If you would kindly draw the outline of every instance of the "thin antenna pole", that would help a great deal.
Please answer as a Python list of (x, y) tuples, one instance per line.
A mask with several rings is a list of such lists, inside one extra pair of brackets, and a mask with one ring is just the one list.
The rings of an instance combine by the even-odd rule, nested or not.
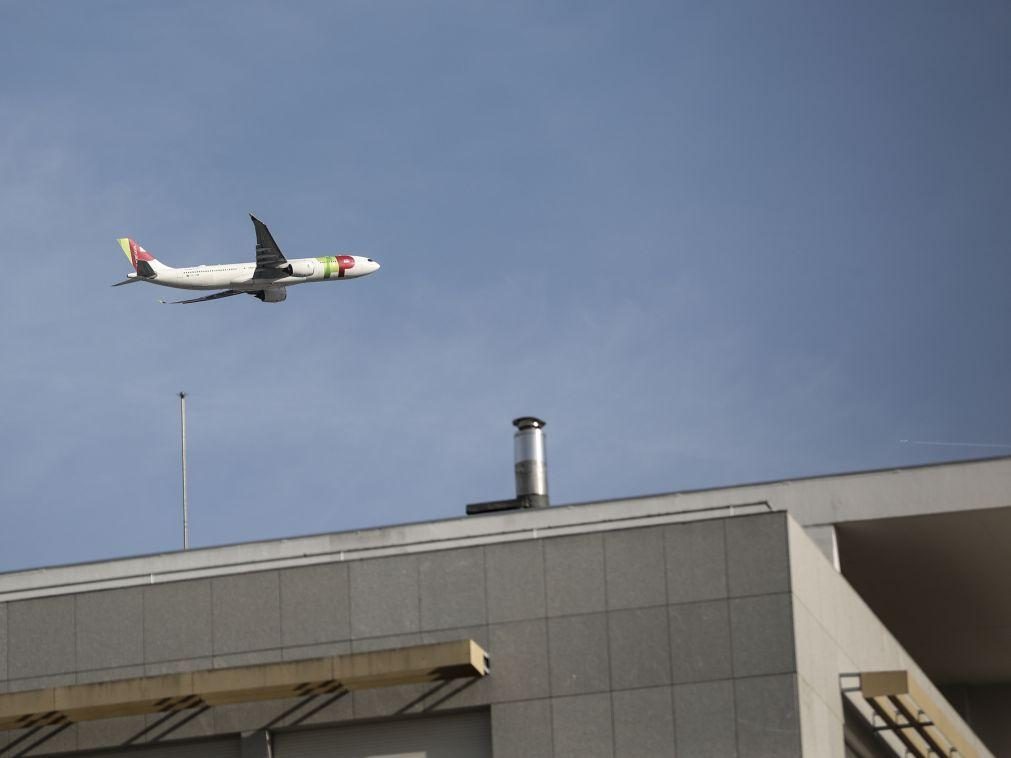
[(187, 473), (186, 438), (186, 404), (185, 406), (186, 392), (179, 391), (181, 419), (181, 455), (182, 477), (182, 498), (183, 520), (183, 550), (189, 550), (188, 507)]

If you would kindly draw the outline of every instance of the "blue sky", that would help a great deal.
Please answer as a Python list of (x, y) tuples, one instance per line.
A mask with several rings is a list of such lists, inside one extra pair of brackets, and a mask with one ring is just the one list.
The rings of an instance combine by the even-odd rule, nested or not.
[[(199, 546), (462, 515), (465, 503), (512, 495), (511, 418), (529, 413), (547, 419), (552, 500), (561, 503), (1011, 452), (1007, 449), (902, 445), (902, 439), (1011, 444), (1011, 9), (1005, 2), (769, 3), (59, 2), (0, 2), (0, 215), (5, 271), (0, 280), (0, 571), (174, 549), (179, 546), (178, 390), (188, 391), (192, 543)], [(254, 238), (248, 212), (261, 216), (290, 257), (355, 252), (381, 260), (384, 269), (365, 280), (295, 288), (281, 306), (242, 297), (185, 307), (162, 307), (155, 286), (109, 288), (129, 270), (114, 238), (130, 235), (170, 265), (250, 260)]]

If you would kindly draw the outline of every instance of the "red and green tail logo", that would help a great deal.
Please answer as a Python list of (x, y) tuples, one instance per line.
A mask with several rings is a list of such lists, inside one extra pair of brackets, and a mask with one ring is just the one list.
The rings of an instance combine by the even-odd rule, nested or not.
[(121, 248), (135, 270), (137, 270), (139, 261), (149, 262), (156, 259), (132, 239), (126, 238), (121, 238), (117, 240)]

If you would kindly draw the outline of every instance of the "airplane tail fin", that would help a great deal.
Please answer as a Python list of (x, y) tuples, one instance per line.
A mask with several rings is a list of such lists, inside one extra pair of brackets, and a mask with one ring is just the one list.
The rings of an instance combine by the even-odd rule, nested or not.
[(122, 250), (139, 276), (147, 278), (155, 278), (158, 272), (171, 268), (159, 261), (142, 247), (135, 240), (128, 238), (116, 239)]

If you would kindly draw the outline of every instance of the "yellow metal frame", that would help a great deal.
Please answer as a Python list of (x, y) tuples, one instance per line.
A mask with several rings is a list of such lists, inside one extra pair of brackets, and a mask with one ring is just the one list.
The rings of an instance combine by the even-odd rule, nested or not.
[(487, 653), (472, 640), (457, 641), (296, 661), (145, 677), (0, 694), (0, 731), (133, 715), (176, 711), (196, 707), (304, 696), (407, 684), (482, 677), (489, 673)]
[(907, 670), (864, 672), (859, 673), (859, 692), (869, 705), (876, 717), (873, 727), (893, 733), (910, 755), (925, 758), (933, 756), (957, 756), (961, 758), (979, 758), (979, 754), (964, 737), (962, 729), (939, 708), (931, 695), (918, 684)]

